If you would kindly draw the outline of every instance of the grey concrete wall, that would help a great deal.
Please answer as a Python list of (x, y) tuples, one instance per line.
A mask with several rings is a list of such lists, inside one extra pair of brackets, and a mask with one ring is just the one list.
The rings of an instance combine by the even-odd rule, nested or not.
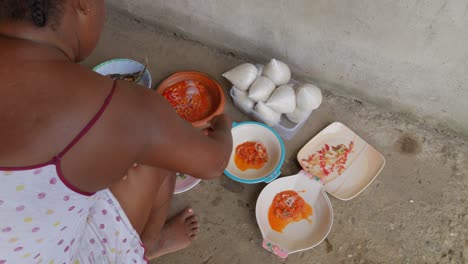
[(141, 18), (209, 45), (247, 55), (252, 59), (259, 60), (275, 57), (289, 63), (294, 73), (301, 78), (305, 78), (325, 88), (342, 94), (349, 95), (387, 107), (395, 111), (409, 113), (434, 125), (447, 127), (468, 137), (468, 2), (464, 0), (409, 0), (405, 1), (387, 0), (376, 1), (372, 0), (348, 1), (342, 0), (152, 0), (110, 0), (110, 4)]

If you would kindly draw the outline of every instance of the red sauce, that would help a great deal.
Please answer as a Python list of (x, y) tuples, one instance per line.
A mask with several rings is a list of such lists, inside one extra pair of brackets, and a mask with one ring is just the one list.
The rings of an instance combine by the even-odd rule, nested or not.
[(201, 83), (197, 81), (182, 81), (169, 87), (164, 91), (163, 96), (174, 108), (179, 116), (190, 122), (194, 122), (202, 119), (206, 117), (211, 113), (212, 105), (211, 95), (206, 87)]
[(247, 141), (237, 146), (235, 153), (234, 161), (237, 167), (242, 171), (249, 169), (259, 169), (263, 167), (268, 160), (268, 156), (266, 148), (262, 143), (256, 142)]
[(305, 200), (295, 191), (291, 190), (287, 190), (279, 193), (275, 196), (271, 205), (269, 209), (268, 217), (271, 228), (276, 231), (281, 233), (286, 226), (291, 223), (301, 221), (303, 218), (309, 222), (312, 220), (308, 219), (313, 214), (313, 210), (311, 206), (305, 202)]

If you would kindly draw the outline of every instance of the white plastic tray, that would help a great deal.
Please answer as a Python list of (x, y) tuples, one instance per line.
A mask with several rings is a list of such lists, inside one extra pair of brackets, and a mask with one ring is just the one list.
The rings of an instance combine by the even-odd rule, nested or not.
[[(279, 124), (273, 127), (283, 139), (288, 140), (292, 139), (303, 126), (307, 120), (309, 118), (307, 118), (303, 121), (297, 124), (292, 122), (287, 119), (285, 115), (282, 115)], [(252, 110), (251, 112), (247, 112), (243, 111), (239, 104), (234, 95), (234, 86), (230, 91), (230, 95), (232, 99), (235, 106), (242, 112), (250, 116), (256, 120), (256, 121), (263, 122), (256, 111)]]

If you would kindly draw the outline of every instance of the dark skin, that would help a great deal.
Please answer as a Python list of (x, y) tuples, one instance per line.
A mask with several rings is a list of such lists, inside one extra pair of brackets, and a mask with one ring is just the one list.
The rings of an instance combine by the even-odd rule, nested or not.
[[(166, 220), (175, 182), (174, 171), (182, 172), (201, 179), (213, 179), (221, 176), (232, 151), (231, 120), (223, 115), (212, 120), (212, 129), (205, 135), (180, 118), (166, 101), (159, 95), (145, 88), (129, 82), (119, 81), (111, 103), (97, 123), (62, 160), (62, 171), (65, 178), (78, 189), (88, 192), (95, 192), (109, 187), (120, 203), (148, 250), (148, 257), (155, 257), (186, 247), (198, 234), (198, 221), (192, 209), (187, 209), (170, 221)], [(56, 30), (49, 27), (39, 28), (26, 21), (0, 22), (0, 79), (2, 83), (0, 90), (0, 166), (7, 167), (28, 166), (48, 161), (62, 150), (90, 120), (102, 104), (112, 86), (112, 80), (99, 75), (76, 63), (89, 55), (96, 45), (103, 23), (104, 11), (104, 1), (82, 0), (68, 0), (64, 5), (64, 14)]]

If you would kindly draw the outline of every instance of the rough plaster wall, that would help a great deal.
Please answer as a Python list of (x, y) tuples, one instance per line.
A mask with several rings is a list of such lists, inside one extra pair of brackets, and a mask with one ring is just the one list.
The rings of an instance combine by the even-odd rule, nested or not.
[(136, 16), (188, 37), (213, 46), (245, 55), (261, 61), (271, 57), (276, 57), (289, 63), (297, 76), (314, 82), (325, 88), (342, 94), (354, 96), (390, 108), (395, 111), (409, 113), (436, 126), (442, 126), (468, 136), (468, 2), (464, 0), (410, 0), (406, 1), (384, 0), (380, 1), (370, 0), (353, 1), (333, 0), (188, 0), (110, 0), (111, 5), (127, 11)]

